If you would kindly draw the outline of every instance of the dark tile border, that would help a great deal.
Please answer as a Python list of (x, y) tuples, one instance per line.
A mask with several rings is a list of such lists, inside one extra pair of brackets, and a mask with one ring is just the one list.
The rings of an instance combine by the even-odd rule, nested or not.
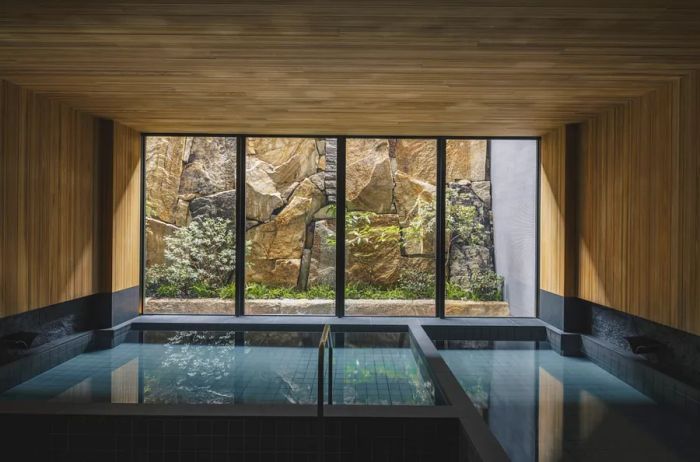
[(588, 335), (581, 335), (581, 342), (582, 350), (586, 357), (602, 368), (659, 403), (667, 406), (693, 419), (700, 420), (700, 389), (676, 379), (656, 369), (643, 359), (630, 353), (621, 350), (607, 343)]
[(30, 354), (10, 363), (0, 366), (0, 392), (3, 392), (72, 358), (86, 351), (92, 346), (93, 331), (67, 336), (33, 349)]

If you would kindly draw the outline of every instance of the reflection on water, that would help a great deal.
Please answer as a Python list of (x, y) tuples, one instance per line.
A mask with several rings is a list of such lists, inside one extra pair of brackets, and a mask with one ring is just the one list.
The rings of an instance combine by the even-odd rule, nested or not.
[(449, 342), (441, 352), (451, 369), (513, 461), (649, 461), (700, 460), (700, 427), (656, 404), (647, 397), (584, 358), (563, 357), (541, 345), (530, 342)]
[[(281, 332), (178, 332), (153, 331), (142, 333), (135, 342), (122, 344), (115, 348), (82, 354), (0, 395), (3, 400), (30, 399), (76, 402), (222, 404), (316, 404), (317, 398), (318, 351), (319, 333)], [(337, 334), (340, 340), (334, 351), (334, 403), (355, 404), (392, 404), (429, 405), (435, 402), (433, 386), (413, 355), (405, 333)]]

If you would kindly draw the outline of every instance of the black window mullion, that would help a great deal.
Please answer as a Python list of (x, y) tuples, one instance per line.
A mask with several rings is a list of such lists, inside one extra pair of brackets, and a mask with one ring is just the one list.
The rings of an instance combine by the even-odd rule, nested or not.
[(235, 221), (236, 243), (235, 250), (236, 254), (235, 271), (235, 316), (243, 316), (245, 313), (244, 307), (245, 295), (245, 244), (246, 240), (245, 229), (245, 179), (246, 167), (245, 163), (246, 157), (246, 136), (238, 136), (236, 139), (237, 146), (236, 153), (237, 160), (236, 165), (236, 200)]
[(345, 204), (346, 168), (346, 137), (337, 137), (336, 199), (336, 260), (335, 301), (335, 311), (337, 317), (344, 317), (345, 313), (345, 226)]
[(436, 194), (436, 223), (435, 230), (436, 234), (435, 238), (436, 254), (435, 288), (436, 292), (436, 311), (435, 315), (440, 318), (445, 318), (446, 255), (446, 244), (445, 239), (446, 217), (446, 139), (441, 137), (437, 139), (437, 163)]

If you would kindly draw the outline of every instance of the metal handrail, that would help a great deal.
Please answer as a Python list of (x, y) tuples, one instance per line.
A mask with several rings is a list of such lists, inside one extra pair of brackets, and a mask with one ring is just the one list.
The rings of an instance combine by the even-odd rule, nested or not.
[(318, 349), (318, 373), (317, 400), (318, 416), (322, 418), (324, 407), (324, 376), (325, 368), (324, 364), (325, 360), (325, 349), (328, 348), (329, 354), (328, 364), (329, 368), (328, 393), (328, 405), (332, 404), (332, 370), (333, 345), (330, 325), (326, 324), (323, 329)]

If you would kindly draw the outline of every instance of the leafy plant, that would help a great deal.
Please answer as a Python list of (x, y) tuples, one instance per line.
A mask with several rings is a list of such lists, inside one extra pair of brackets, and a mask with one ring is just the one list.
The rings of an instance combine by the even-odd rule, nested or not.
[(331, 286), (323, 285), (314, 286), (306, 291), (301, 291), (294, 288), (280, 287), (272, 287), (262, 284), (253, 282), (246, 285), (246, 297), (249, 299), (281, 299), (285, 298), (290, 299), (333, 299), (335, 296), (335, 291)]
[(205, 283), (197, 282), (192, 285), (190, 289), (190, 293), (194, 296), (198, 298), (209, 298), (217, 296), (217, 291), (215, 290)]
[(503, 298), (502, 292), (503, 282), (503, 278), (490, 270), (483, 270), (481, 271), (475, 271), (470, 274), (468, 281), (468, 288), (464, 288), (453, 282), (446, 282), (446, 299), (453, 300), (495, 301), (501, 301)]
[(492, 271), (488, 270), (472, 272), (469, 277), (469, 290), (475, 300), (490, 301), (498, 301), (502, 300), (502, 296), (503, 278)]
[(180, 290), (176, 286), (169, 284), (164, 284), (159, 286), (155, 290), (155, 295), (159, 297), (166, 298), (172, 298), (176, 297), (180, 295)]
[(219, 218), (206, 218), (201, 220), (194, 220), (187, 226), (179, 229), (171, 236), (165, 238), (165, 264), (153, 266), (147, 269), (146, 280), (147, 294), (159, 296), (159, 288), (164, 285), (169, 286), (166, 292), (172, 296), (215, 296), (215, 288), (224, 286), (230, 282), (235, 266), (235, 235), (231, 220)]
[(222, 287), (218, 290), (218, 294), (219, 298), (226, 299), (234, 299), (235, 297), (236, 290), (235, 289), (235, 283), (231, 283)]
[(410, 295), (410, 298), (435, 298), (435, 274), (412, 268), (406, 268), (401, 271), (398, 285), (401, 290)]
[[(446, 191), (446, 206), (445, 223), (450, 239), (448, 246), (459, 240), (468, 245), (485, 245), (487, 238), (485, 226), (478, 219), (478, 212), (475, 206), (467, 205), (470, 197), (465, 193), (448, 187)], [(434, 232), (436, 227), (436, 204), (432, 201), (420, 201), (417, 207), (417, 211), (408, 228), (407, 232), (414, 236), (419, 236), (426, 232)]]

